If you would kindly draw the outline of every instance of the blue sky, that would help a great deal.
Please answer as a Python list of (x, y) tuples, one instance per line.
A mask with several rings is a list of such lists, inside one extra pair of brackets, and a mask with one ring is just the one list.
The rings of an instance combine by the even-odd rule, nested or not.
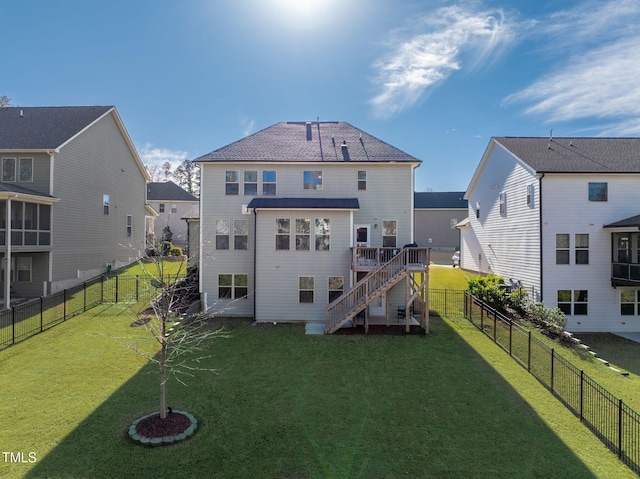
[(19, 106), (82, 105), (115, 105), (144, 163), (151, 165), (192, 159), (280, 121), (344, 120), (424, 161), (416, 174), (416, 191), (465, 191), (491, 136), (547, 136), (552, 128), (554, 136), (640, 136), (640, 3), (636, 0), (437, 1), (431, 0), (0, 0), (0, 22), (2, 26), (0, 92)]

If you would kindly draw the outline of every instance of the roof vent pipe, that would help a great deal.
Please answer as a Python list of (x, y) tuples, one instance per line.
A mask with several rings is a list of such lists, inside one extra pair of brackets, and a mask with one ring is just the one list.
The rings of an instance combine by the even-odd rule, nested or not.
[(347, 144), (346, 141), (343, 141), (341, 148), (342, 154), (344, 161), (350, 161), (350, 157)]

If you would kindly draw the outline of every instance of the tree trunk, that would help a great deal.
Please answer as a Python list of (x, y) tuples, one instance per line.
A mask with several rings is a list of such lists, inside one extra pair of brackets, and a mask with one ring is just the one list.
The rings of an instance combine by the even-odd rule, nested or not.
[(160, 382), (160, 415), (161, 419), (166, 419), (167, 415), (167, 409), (166, 386), (167, 379), (166, 374), (166, 360), (167, 348), (165, 332), (166, 324), (164, 320), (161, 323), (161, 346), (159, 362), (160, 372), (159, 370)]

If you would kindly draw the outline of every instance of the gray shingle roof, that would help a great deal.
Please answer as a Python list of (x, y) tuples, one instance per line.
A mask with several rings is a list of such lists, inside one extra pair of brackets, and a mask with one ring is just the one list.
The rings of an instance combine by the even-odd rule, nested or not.
[(198, 198), (185, 190), (178, 185), (171, 181), (165, 182), (150, 182), (147, 186), (147, 200), (154, 201), (164, 200), (185, 201), (198, 201)]
[(521, 160), (540, 173), (640, 173), (640, 138), (595, 138), (585, 137), (567, 138), (563, 137), (550, 139), (541, 137), (495, 137), (494, 140), (505, 147)]
[(112, 106), (65, 106), (61, 107), (10, 107), (0, 108), (0, 150), (29, 150), (54, 149), (60, 146), (94, 121), (113, 108)]
[(199, 162), (264, 161), (342, 162), (346, 161), (359, 162), (420, 162), (416, 158), (345, 122), (280, 122), (194, 160)]
[(53, 196), (49, 195), (29, 189), (13, 183), (8, 183), (0, 182), (0, 193), (16, 193), (22, 195), (26, 195), (47, 198), (54, 198)]
[(640, 215), (635, 215), (635, 216), (624, 219), (610, 224), (604, 225), (604, 228), (612, 228), (623, 227), (625, 228), (636, 227), (640, 228)]
[(438, 209), (466, 209), (468, 206), (468, 200), (464, 199), (465, 193), (464, 191), (462, 192), (414, 192), (414, 207), (417, 209), (427, 209), (431, 208)]
[(263, 208), (276, 209), (359, 209), (359, 203), (357, 198), (269, 198), (264, 197), (260, 198), (255, 198), (248, 204), (248, 208), (254, 208), (259, 209)]

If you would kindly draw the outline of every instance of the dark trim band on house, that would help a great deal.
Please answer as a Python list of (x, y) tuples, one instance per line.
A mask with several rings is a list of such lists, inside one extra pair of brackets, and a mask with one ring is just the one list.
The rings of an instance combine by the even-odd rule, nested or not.
[(246, 206), (251, 209), (323, 209), (354, 210), (359, 209), (359, 203), (357, 198), (255, 198)]

